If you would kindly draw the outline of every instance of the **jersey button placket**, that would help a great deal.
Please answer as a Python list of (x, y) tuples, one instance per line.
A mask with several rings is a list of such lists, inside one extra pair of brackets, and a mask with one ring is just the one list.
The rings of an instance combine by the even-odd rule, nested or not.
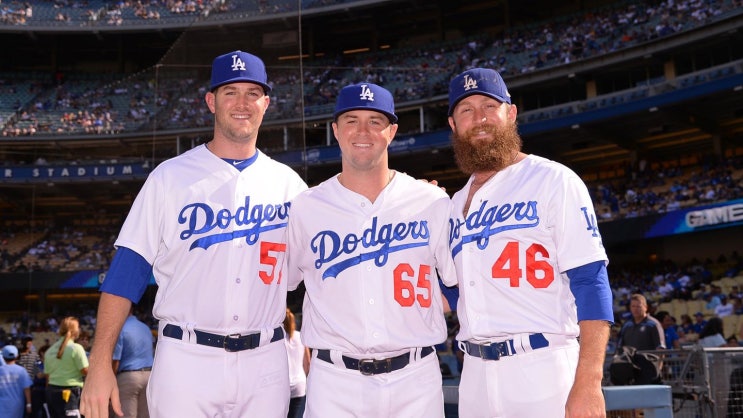
[[(238, 276), (237, 278), (236, 276), (235, 281), (236, 286), (238, 286), (241, 284), (241, 280)], [(235, 314), (232, 316), (232, 320), (236, 322), (239, 320), (239, 315)], [(235, 294), (238, 294), (240, 292), (235, 292)]]

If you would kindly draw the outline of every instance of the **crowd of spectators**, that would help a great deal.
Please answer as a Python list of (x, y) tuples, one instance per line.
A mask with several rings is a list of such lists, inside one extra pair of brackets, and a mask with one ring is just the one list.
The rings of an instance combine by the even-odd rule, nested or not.
[[(496, 67), (505, 77), (535, 71), (618, 50), (713, 22), (720, 15), (741, 12), (739, 1), (719, 0), (688, 0), (662, 2), (625, 2), (568, 17), (563, 16), (544, 23), (511, 28), (498, 35), (479, 35), (455, 41), (431, 41), (424, 47), (401, 44), (391, 49), (358, 54), (331, 56), (310, 62), (301, 76), (293, 69), (270, 69), (270, 79), (276, 81), (271, 104), (275, 110), (267, 113), (267, 119), (285, 119), (308, 115), (332, 113), (332, 103), (339, 87), (352, 82), (366, 81), (384, 85), (393, 91), (397, 104), (444, 94), (451, 76), (471, 66)], [(158, 86), (158, 97), (153, 96), (156, 72), (152, 69), (138, 77), (121, 77), (117, 87), (89, 85), (75, 78), (47, 80), (43, 85), (47, 92), (27, 95), (30, 99), (17, 102), (0, 121), (3, 137), (45, 134), (134, 132), (152, 128), (146, 122), (156, 115), (159, 128), (183, 128), (206, 126), (210, 116), (203, 105), (203, 91), (208, 80), (197, 75), (185, 75), (183, 79), (191, 88), (184, 91), (182, 81)], [(229, 9), (237, 5), (227, 0), (207, 2), (158, 1), (113, 2), (105, 10), (107, 16), (131, 7), (139, 18), (151, 16), (153, 7), (189, 11), (194, 7)], [(129, 103), (112, 103), (121, 91), (134, 92), (139, 85), (150, 95), (143, 99), (133, 94)], [(63, 14), (86, 7), (83, 3), (58, 0), (55, 5)], [(256, 7), (282, 9), (281, 3), (259, 1)], [(59, 106), (67, 106), (65, 117), (49, 118), (48, 113), (58, 117)], [(34, 2), (22, 5), (1, 7), (32, 10)], [(313, 8), (335, 2), (312, 2)], [(305, 90), (298, 94), (300, 84)]]
[[(724, 339), (724, 347), (740, 347), (743, 343), (743, 302), (743, 257), (735, 250), (728, 254), (721, 254), (715, 259), (709, 258), (701, 260), (693, 259), (683, 264), (668, 260), (653, 263), (618, 266), (609, 264), (609, 273), (614, 302), (615, 321), (607, 348), (607, 359), (616, 352), (620, 327), (624, 322), (633, 320), (628, 306), (632, 294), (641, 294), (647, 298), (647, 312), (663, 325), (667, 349), (674, 349), (697, 343), (713, 329), (707, 323), (719, 320), (720, 325), (715, 329)], [(96, 326), (95, 307), (84, 303), (75, 307), (72, 313), (69, 306), (53, 314), (35, 316), (26, 312), (10, 315), (5, 314), (0, 321), (0, 342), (19, 345), (23, 337), (32, 337), (37, 347), (46, 347), (53, 342), (61, 319), (69, 315), (79, 317), (82, 333), (78, 342), (88, 349), (94, 339)], [(436, 346), (444, 378), (457, 377), (461, 371), (462, 354), (456, 345), (456, 337), (459, 327), (456, 311), (447, 315), (448, 336), (446, 341)], [(667, 308), (672, 300), (689, 301), (698, 300), (703, 311), (675, 316)], [(144, 301), (137, 306), (137, 317), (155, 332), (158, 323), (152, 315), (148, 302)], [(718, 284), (722, 278), (734, 278), (742, 284), (723, 288)], [(734, 328), (722, 324), (725, 317), (735, 318)]]
[(629, 167), (623, 170), (626, 174), (611, 180), (589, 182), (589, 187), (600, 221), (609, 221), (624, 218), (631, 218), (674, 211), (682, 208), (743, 198), (743, 157), (737, 157), (722, 159), (712, 158), (684, 168), (679, 165), (659, 164), (653, 168), (645, 161), (640, 161), (637, 167)]
[(24, 26), (29, 25), (41, 25), (52, 22), (103, 24), (114, 26), (120, 26), (127, 20), (159, 20), (161, 15), (170, 16), (207, 16), (213, 13), (223, 13), (235, 8), (234, 1), (222, 0), (212, 0), (208, 1), (196, 0), (124, 0), (113, 2), (90, 0), (70, 0), (36, 1), (29, 0), (24, 2), (13, 1), (0, 5), (0, 24)]
[[(142, 24), (144, 20), (177, 19), (186, 25), (196, 19), (205, 19), (211, 16), (230, 14), (236, 17), (244, 16), (275, 14), (295, 11), (299, 8), (296, 2), (271, 0), (244, 1), (236, 0), (121, 0), (117, 1), (89, 0), (28, 0), (23, 2), (15, 0), (0, 4), (0, 24), (19, 26), (42, 25), (54, 23), (79, 24), (81, 26), (94, 26), (101, 25), (114, 26)], [(348, 2), (350, 0), (322, 0), (318, 1), (303, 1), (302, 8), (307, 9)]]
[[(676, 299), (681, 300), (703, 299), (718, 294), (721, 290), (720, 286), (713, 285), (713, 281), (726, 277), (732, 278), (743, 275), (743, 257), (736, 250), (732, 250), (730, 254), (721, 254), (717, 258), (693, 259), (684, 264), (680, 264), (669, 260), (645, 264), (635, 263), (630, 266), (617, 266), (610, 263), (608, 269), (614, 296), (616, 318), (626, 317), (629, 298), (633, 293), (642, 293), (650, 303), (656, 307), (660, 304)], [(711, 306), (712, 311), (716, 306)]]
[[(683, 167), (672, 161), (649, 164), (644, 161), (633, 167), (626, 168), (625, 175), (612, 180), (588, 182), (600, 222), (670, 212), (681, 208), (743, 198), (743, 155), (722, 160), (708, 159), (695, 165)], [(0, 272), (57, 271), (66, 271), (106, 269), (112, 255), (112, 244), (120, 226), (117, 218), (103, 214), (93, 226), (57, 226), (52, 223), (39, 227), (9, 227), (0, 233)], [(16, 247), (11, 244), (19, 241), (18, 236), (34, 237), (31, 242), (20, 242)], [(645, 278), (634, 278), (643, 283)], [(626, 277), (624, 273), (616, 277)]]
[[(75, 227), (69, 226), (57, 227), (53, 225), (33, 228), (29, 227), (9, 228), (0, 235), (0, 273), (53, 272), (69, 272), (85, 270), (107, 270), (113, 254), (113, 244), (120, 225), (115, 223), (105, 225), (95, 226)], [(18, 248), (12, 245), (20, 237), (29, 237), (29, 243)]]
[[(137, 130), (141, 127), (148, 127), (155, 108), (168, 106), (170, 99), (187, 80), (163, 79), (162, 89), (155, 89), (155, 79), (148, 73), (140, 73), (123, 80), (102, 79), (97, 81), (79, 80), (68, 83), (59, 82), (65, 77), (59, 75), (54, 83), (56, 87), (45, 90), (39, 88), (41, 81), (29, 84), (29, 94), (35, 98), (5, 123), (2, 132), (3, 137), (30, 136), (35, 134), (50, 135), (63, 135), (73, 133), (96, 134), (111, 134)], [(17, 89), (12, 86), (4, 88), (10, 94), (17, 93)], [(3, 89), (3, 84), (0, 80), (0, 93)]]

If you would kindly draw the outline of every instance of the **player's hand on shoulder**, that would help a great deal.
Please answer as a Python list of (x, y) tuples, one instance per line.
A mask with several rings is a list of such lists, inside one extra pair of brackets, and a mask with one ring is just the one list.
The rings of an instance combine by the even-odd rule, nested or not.
[[(435, 180), (419, 179), (419, 180), (435, 186), (438, 186), (438, 182), (439, 181)], [(439, 186), (442, 191), (446, 192), (446, 188), (442, 186)]]

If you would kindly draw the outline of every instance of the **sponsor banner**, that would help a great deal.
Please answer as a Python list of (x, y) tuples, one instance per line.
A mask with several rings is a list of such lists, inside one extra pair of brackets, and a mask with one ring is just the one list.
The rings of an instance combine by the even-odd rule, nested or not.
[(611, 245), (616, 243), (662, 237), (708, 230), (732, 227), (743, 225), (743, 198), (729, 201), (686, 208), (666, 213), (618, 220), (598, 224), (605, 245)]
[(668, 213), (662, 216), (645, 234), (645, 238), (656, 237), (684, 233), (743, 225), (743, 199), (736, 200), (688, 208)]

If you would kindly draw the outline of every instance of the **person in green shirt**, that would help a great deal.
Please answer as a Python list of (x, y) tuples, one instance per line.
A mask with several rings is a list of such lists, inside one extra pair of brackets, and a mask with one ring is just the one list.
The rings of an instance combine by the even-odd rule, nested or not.
[(71, 416), (80, 416), (79, 411), (80, 394), (83, 386), (83, 378), (87, 373), (89, 364), (87, 356), (83, 347), (74, 341), (80, 336), (79, 320), (74, 317), (66, 317), (60, 324), (59, 334), (61, 338), (57, 341), (46, 351), (44, 360), (45, 364), (45, 371), (48, 381), (46, 393), (46, 399), (51, 418), (63, 418)]

